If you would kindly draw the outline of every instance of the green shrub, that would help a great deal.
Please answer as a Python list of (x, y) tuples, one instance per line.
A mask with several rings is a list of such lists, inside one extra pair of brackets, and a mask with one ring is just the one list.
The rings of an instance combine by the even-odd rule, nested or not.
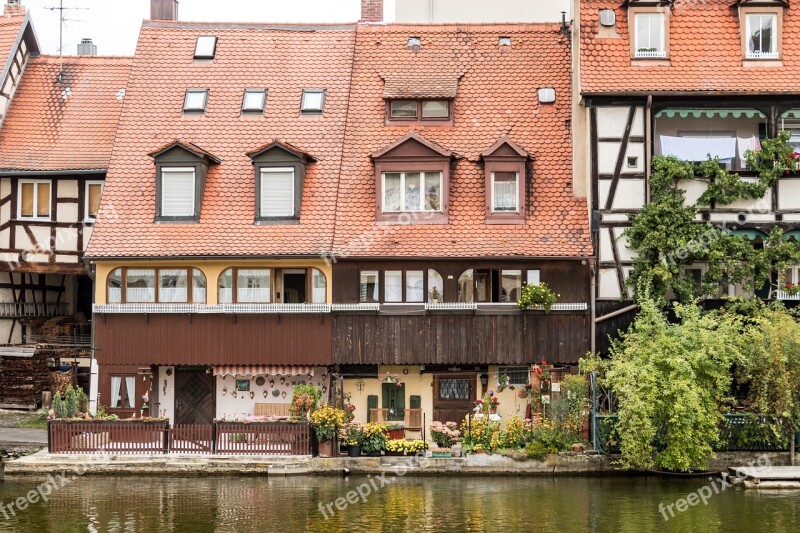
[(57, 392), (53, 396), (52, 408), (55, 414), (55, 417), (60, 419), (67, 418), (67, 413), (66, 406), (59, 393)]
[(525, 454), (527, 458), (539, 461), (543, 461), (549, 454), (557, 453), (558, 450), (548, 445), (541, 441), (534, 441), (527, 444), (525, 448)]
[(64, 402), (65, 416), (67, 418), (73, 418), (77, 416), (78, 410), (78, 400), (76, 392), (74, 388), (70, 385), (67, 389)]

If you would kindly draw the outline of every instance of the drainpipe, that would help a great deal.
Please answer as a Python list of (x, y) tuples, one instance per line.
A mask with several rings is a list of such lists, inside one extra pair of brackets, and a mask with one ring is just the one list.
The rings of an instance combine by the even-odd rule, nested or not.
[(646, 185), (645, 190), (645, 202), (649, 203), (650, 199), (649, 180), (651, 176), (651, 155), (653, 151), (652, 111), (652, 104), (653, 100), (652, 95), (648, 95), (647, 100), (646, 107), (644, 111), (645, 129), (645, 146), (646, 144), (645, 155)]
[(591, 260), (589, 265), (590, 273), (590, 328), (591, 326), (590, 335), (590, 349), (593, 356), (596, 352), (596, 305), (596, 265), (593, 259)]

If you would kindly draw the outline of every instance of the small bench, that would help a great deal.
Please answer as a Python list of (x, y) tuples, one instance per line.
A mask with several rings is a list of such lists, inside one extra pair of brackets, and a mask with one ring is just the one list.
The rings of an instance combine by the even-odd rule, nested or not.
[(290, 403), (255, 403), (254, 412), (254, 416), (264, 416), (287, 417), (290, 415)]

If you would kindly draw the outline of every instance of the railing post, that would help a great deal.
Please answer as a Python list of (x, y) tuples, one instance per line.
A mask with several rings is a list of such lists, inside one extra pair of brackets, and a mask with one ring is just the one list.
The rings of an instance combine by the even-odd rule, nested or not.
[(211, 442), (210, 450), (211, 454), (216, 454), (217, 446), (217, 423), (218, 423), (215, 419), (212, 423), (212, 427)]

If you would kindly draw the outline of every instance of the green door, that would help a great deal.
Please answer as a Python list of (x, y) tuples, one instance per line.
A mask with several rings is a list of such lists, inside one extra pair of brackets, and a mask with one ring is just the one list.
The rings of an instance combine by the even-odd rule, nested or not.
[(391, 421), (404, 421), (405, 399), (405, 387), (403, 383), (400, 387), (392, 383), (384, 383), (382, 386), (382, 408), (389, 409), (387, 419)]

